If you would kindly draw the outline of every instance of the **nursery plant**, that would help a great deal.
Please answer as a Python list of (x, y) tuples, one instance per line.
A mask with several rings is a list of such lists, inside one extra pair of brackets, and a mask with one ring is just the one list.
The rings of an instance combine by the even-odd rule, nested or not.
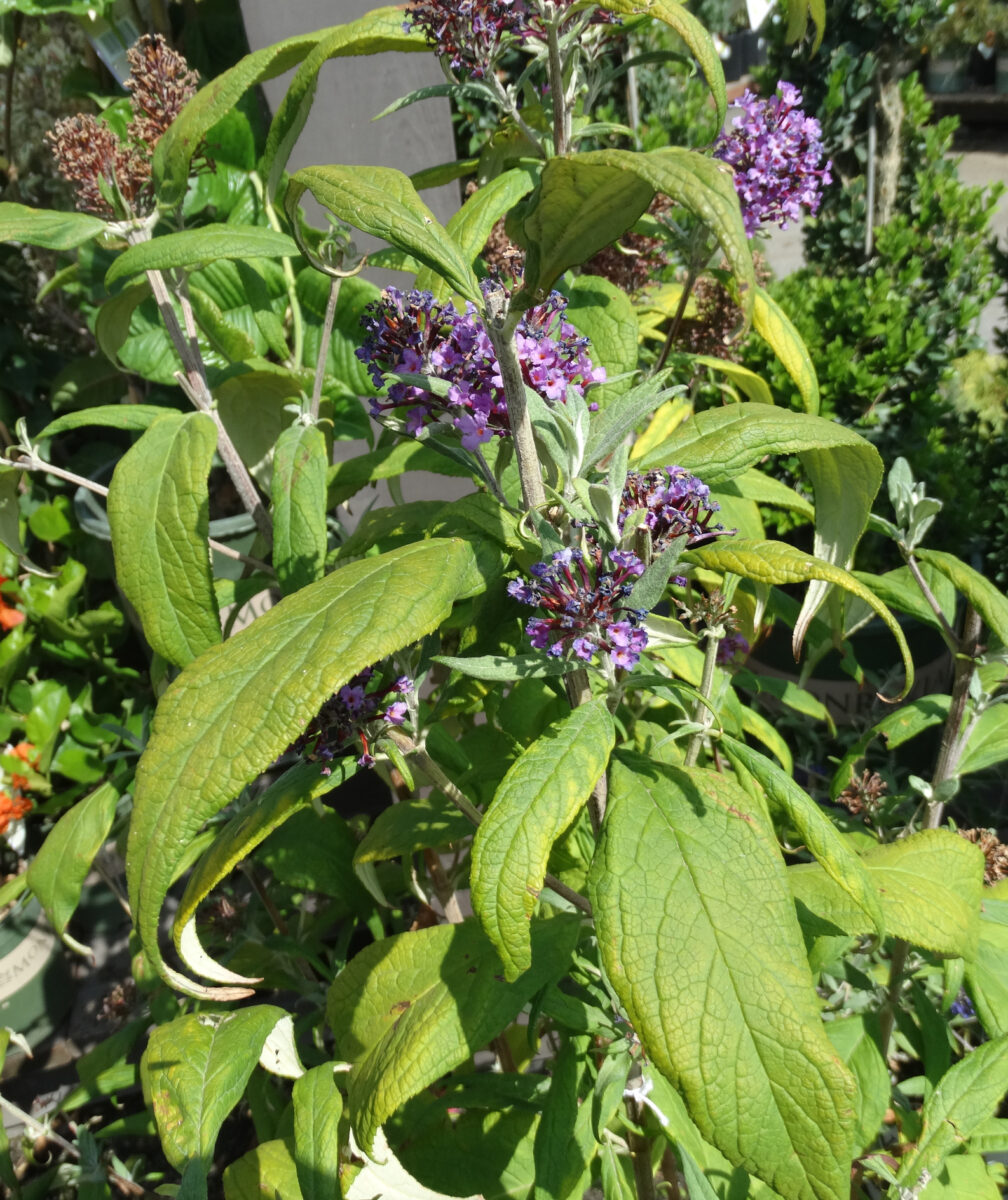
[[(857, 433), (819, 415), (816, 378), (796, 329), (755, 280), (748, 231), (815, 205), (829, 168), (788, 81), (719, 141), (634, 152), (586, 106), (626, 64), (615, 50), (657, 21), (674, 29), (707, 82), (719, 125), (727, 117), (723, 74), (709, 34), (687, 9), (666, 0), (414, 3), (256, 51), (204, 87), (161, 38), (144, 38), (131, 52), (127, 102), (113, 119), (68, 118), (50, 140), (82, 210), (71, 214), (0, 205), (3, 237), (78, 254), (72, 286), (88, 290), (101, 352), (143, 382), (179, 391), (66, 412), (40, 429), (22, 421), (4, 457), (5, 538), (17, 552), (19, 487), (59, 479), (104, 501), (118, 584), (150, 644), (150, 679), (159, 699), (132, 781), (124, 857), (143, 1010), (83, 1061), (55, 1185), (196, 1197), (580, 1196), (593, 1184), (608, 1196), (815, 1198), (998, 1195), (998, 1173), (981, 1155), (1007, 1145), (1000, 1105), (1008, 1083), (1007, 885), (983, 886), (1004, 867), (996, 837), (965, 839), (950, 826), (959, 778), (1008, 757), (1003, 691), (1008, 600), (964, 561), (925, 546), (936, 505), (902, 462), (889, 472), (886, 514), (871, 515), (885, 474), (879, 451)], [(478, 156), (409, 177), (391, 168), (326, 164), (285, 171), (324, 62), (345, 56), (436, 51), (446, 82), (389, 103), (389, 110), (443, 95), (474, 95), (499, 118)], [(642, 231), (665, 237), (684, 274), (663, 334), (671, 346), (696, 281), (712, 271), (800, 386), (803, 412), (753, 400), (691, 413), (672, 369), (639, 357), (640, 305), (581, 264)], [(797, 784), (787, 741), (751, 699), (758, 694), (812, 723), (827, 715), (804, 690), (741, 665), (770, 618), (791, 624), (793, 648), (837, 642), (873, 616), (889, 630), (903, 673), (885, 697), (893, 709), (830, 773), (831, 807)], [(115, 1151), (134, 1114), (93, 1130), (83, 1104), (131, 1082), (138, 1072), (166, 1161), (163, 1174)], [(933, 624), (955, 657), (952, 691), (899, 706), (914, 676), (897, 610)], [(930, 730), (938, 760), (888, 795), (862, 763), (873, 735), (894, 747)], [(61, 439), (97, 427), (133, 435), (106, 485), (59, 463)], [(50, 854), (27, 880), (48, 913), (81, 891), (88, 855)], [(294, 75), (260, 148), (235, 107), (250, 88), (290, 70)], [(765, 537), (760, 505), (792, 508), (815, 522), (812, 552)], [(403, 502), (399, 480), (421, 468), (473, 483), (462, 499)], [(867, 525), (890, 537), (903, 565), (872, 577), (849, 569)], [(475, 173), (477, 187), (444, 226), (421, 200), (421, 188)], [(382, 240), (370, 261), (402, 272), (402, 287), (379, 291), (357, 273), (353, 229)], [(210, 534), (210, 505), (235, 495), (253, 528), (239, 547)], [(63, 813), (46, 842), (76, 848), (96, 822), (94, 792)], [(810, 501), (761, 470), (777, 454), (797, 454), (815, 493)], [(789, 2), (791, 36), (822, 35), (822, 5)], [(236, 1155), (217, 1151), (218, 1134), (235, 1108), (252, 1118)], [(361, 435), (370, 448), (332, 466), (332, 440)], [(276, 601), (238, 632), (240, 605), (265, 594)], [(364, 818), (350, 789), (363, 782), (380, 798)], [(315, 230), (301, 208), (311, 196), (333, 219)], [(373, 503), (378, 480), (390, 480), (391, 505)]]

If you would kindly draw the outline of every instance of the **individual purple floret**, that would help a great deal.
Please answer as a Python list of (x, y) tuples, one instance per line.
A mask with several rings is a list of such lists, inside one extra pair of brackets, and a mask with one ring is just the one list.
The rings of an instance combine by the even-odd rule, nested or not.
[(964, 989), (960, 989), (957, 998), (950, 1007), (950, 1013), (965, 1019), (971, 1019), (975, 1017), (975, 1010), (970, 998)]
[(814, 215), (818, 211), (823, 186), (831, 182), (831, 161), (825, 161), (819, 122), (801, 111), (802, 95), (790, 82), (778, 81), (778, 93), (764, 100), (747, 89), (739, 102), (744, 111), (721, 133), (713, 154), (733, 167), (735, 188), (740, 198), (745, 229), (751, 238), (762, 224), (776, 223), (782, 228), (801, 219), (804, 208)]
[[(429, 291), (404, 293), (389, 286), (361, 317), (366, 337), (356, 356), (366, 363), (376, 388), (383, 388), (385, 372), (427, 375), (448, 385), (443, 396), (408, 382), (391, 384), (386, 396), (373, 399), (370, 412), (376, 417), (395, 409), (406, 409), (406, 430), (415, 435), (430, 424), (452, 424), (461, 434), (463, 447), (471, 451), (492, 437), (510, 435), (502, 378), (494, 350), (474, 306), (469, 303), (462, 314), (448, 301), (436, 301)], [(564, 317), (567, 300), (555, 291), (544, 303), (528, 310), (517, 327), (515, 339), (525, 382), (549, 402), (565, 402), (570, 391), (582, 396), (588, 384), (605, 380), (604, 368), (594, 368), (587, 352), (588, 343)]]
[(616, 550), (608, 552), (609, 568), (603, 569), (604, 554), (600, 547), (592, 546), (585, 551), (569, 548), (555, 553), (549, 563), (537, 563), (531, 568), (532, 580), (516, 579), (508, 584), (508, 593), (521, 603), (547, 610), (548, 616), (531, 618), (524, 629), (536, 649), (544, 649), (550, 657), (559, 657), (569, 650), (585, 662), (592, 662), (596, 653), (606, 652), (614, 666), (629, 669), (635, 665), (647, 643), (647, 632), (639, 626), (645, 615), (642, 611), (628, 608), (622, 603), (632, 590), (634, 580), (644, 572), (644, 565), (633, 553)]
[(354, 676), (324, 703), (319, 713), (293, 745), (311, 761), (320, 761), (324, 764), (321, 773), (328, 776), (331, 772), (330, 762), (347, 751), (358, 738), (363, 748), (363, 753), (357, 760), (361, 767), (372, 767), (375, 762), (368, 745), (389, 725), (402, 725), (408, 713), (408, 704), (399, 697), (386, 704), (388, 696), (402, 697), (412, 692), (414, 686), (404, 675), (385, 687), (378, 686), (369, 691), (368, 686), (375, 678), (375, 669), (369, 666)]
[(718, 666), (726, 667), (734, 664), (736, 660), (748, 655), (751, 647), (747, 639), (740, 633), (736, 631), (727, 633), (718, 643), (716, 655), (716, 662)]
[(658, 555), (676, 538), (686, 535), (686, 548), (698, 546), (730, 532), (719, 524), (711, 525), (714, 513), (721, 507), (710, 496), (710, 489), (698, 478), (680, 466), (667, 466), (643, 474), (629, 472), (624, 486), (618, 518), (618, 525), (621, 532), (630, 513), (638, 509), (646, 509), (644, 524), (651, 533), (653, 551)]

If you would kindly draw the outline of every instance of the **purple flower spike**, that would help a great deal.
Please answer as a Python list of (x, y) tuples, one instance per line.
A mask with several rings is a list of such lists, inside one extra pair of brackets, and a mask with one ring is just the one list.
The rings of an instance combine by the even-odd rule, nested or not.
[(762, 224), (776, 223), (783, 229), (790, 223), (801, 220), (803, 208), (813, 215), (818, 211), (823, 186), (832, 181), (830, 160), (825, 161), (819, 122), (801, 111), (801, 93), (790, 82), (778, 81), (778, 93), (764, 100), (747, 89), (740, 101), (743, 112), (722, 132), (714, 150), (715, 156), (732, 166), (736, 191), (739, 195), (746, 234), (751, 238)]
[(324, 763), (320, 773), (327, 776), (331, 774), (330, 761), (347, 754), (353, 743), (359, 741), (364, 753), (357, 760), (360, 767), (372, 767), (375, 761), (369, 750), (369, 744), (391, 725), (403, 725), (410, 708), (405, 700), (394, 699), (385, 706), (386, 698), (404, 696), (413, 692), (413, 683), (403, 675), (387, 686), (378, 685), (369, 689), (375, 678), (375, 668), (369, 666), (357, 674), (324, 703), (319, 713), (292, 746), (310, 761)]
[(597, 653), (606, 652), (614, 666), (630, 669), (635, 665), (647, 643), (647, 631), (638, 627), (645, 614), (627, 607), (623, 603), (633, 589), (633, 582), (644, 570), (643, 563), (631, 552), (615, 551), (608, 553), (610, 568), (604, 568), (604, 555), (601, 547), (591, 546), (585, 551), (570, 549), (555, 553), (550, 563), (538, 563), (532, 566), (532, 580), (517, 580), (508, 585), (509, 594), (523, 603), (546, 611), (547, 616), (531, 617), (525, 631), (534, 648), (545, 650), (550, 657), (560, 657), (570, 650), (580, 660), (591, 663)]
[(641, 474), (630, 472), (625, 482), (618, 519), (621, 532), (630, 513), (639, 509), (646, 510), (644, 525), (650, 530), (654, 552), (659, 554), (676, 538), (687, 535), (687, 548), (698, 546), (730, 532), (719, 524), (710, 524), (719, 505), (711, 499), (709, 487), (682, 467), (669, 466)]
[[(463, 447), (471, 452), (494, 437), (510, 435), (503, 384), (494, 350), (473, 305), (468, 304), (462, 314), (449, 302), (436, 301), (430, 292), (402, 292), (390, 286), (362, 317), (365, 339), (356, 356), (367, 365), (376, 389), (383, 388), (385, 373), (421, 375), (448, 383), (447, 394), (442, 396), (410, 382), (392, 383), (386, 397), (373, 399), (370, 412), (376, 417), (393, 410), (406, 410), (406, 431), (415, 436), (428, 426), (439, 423), (451, 425), (460, 433)], [(567, 300), (555, 292), (542, 304), (528, 310), (516, 329), (516, 344), (525, 382), (547, 400), (565, 402), (571, 392), (583, 397), (587, 385), (605, 380), (605, 368), (595, 368), (587, 353), (588, 341), (563, 319)]]

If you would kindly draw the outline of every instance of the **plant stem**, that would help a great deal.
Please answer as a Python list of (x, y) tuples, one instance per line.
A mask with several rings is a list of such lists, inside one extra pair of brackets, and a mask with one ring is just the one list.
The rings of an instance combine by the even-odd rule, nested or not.
[(543, 153), (538, 133), (525, 121), (513, 100), (494, 71), (489, 71), (484, 81), (490, 84), (491, 88), (499, 101), (521, 132)]
[(699, 267), (691, 260), (678, 304), (660, 353), (652, 371), (657, 372), (663, 368), (678, 334), (693, 288), (699, 275)]
[[(695, 766), (707, 731), (711, 724), (712, 716), (709, 706), (698, 699), (694, 712), (694, 722), (702, 726), (692, 735), (684, 760), (684, 765), (688, 767)], [(705, 701), (709, 701), (711, 696), (718, 649), (721, 639), (714, 636), (708, 630), (699, 692)]]
[[(295, 369), (299, 369), (303, 361), (303, 342), (304, 334), (301, 307), (297, 297), (296, 281), (290, 257), (285, 257), (281, 260), (285, 279), (291, 316), (291, 329), (293, 337), (291, 364)], [(254, 170), (249, 177), (260, 201), (269, 226), (275, 231), (282, 232), (281, 224), (261, 178)]]
[(556, 156), (562, 156), (568, 153), (570, 137), (569, 124), (570, 118), (568, 109), (565, 103), (565, 90), (563, 76), (563, 66), (559, 50), (558, 15), (547, 24), (548, 72), (553, 114), (553, 143)]
[(325, 368), (329, 350), (335, 313), (342, 278), (335, 276), (330, 279), (330, 286), (317, 360), (310, 409), (310, 415), (313, 423), (317, 422), (319, 412)]
[(958, 639), (953, 629), (947, 620), (937, 600), (920, 570), (919, 564), (911, 551), (904, 551), (904, 558), (913, 578), (929, 606), (934, 613), (941, 627), (944, 638), (949, 648), (955, 651), (958, 646)]
[[(629, 1129), (627, 1133), (627, 1142), (631, 1152), (637, 1200), (656, 1200), (657, 1195), (651, 1159), (651, 1140), (635, 1129)], [(643, 1107), (638, 1100), (627, 1098), (626, 1103), (627, 1112), (631, 1121), (637, 1126), (643, 1123)]]
[(514, 339), (514, 334), (518, 321), (517, 315), (508, 313), (500, 303), (492, 305), (488, 296), (486, 328), (500, 366), (515, 454), (519, 472), (524, 508), (528, 510), (545, 506), (546, 499), (541, 470), (535, 447), (532, 426), (525, 395), (525, 385)]

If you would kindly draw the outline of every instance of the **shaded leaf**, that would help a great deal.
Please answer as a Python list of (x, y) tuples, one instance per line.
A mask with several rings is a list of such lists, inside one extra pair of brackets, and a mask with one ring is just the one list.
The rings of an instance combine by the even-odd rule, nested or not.
[(0, 241), (5, 242), (13, 241), (54, 250), (69, 250), (81, 245), (103, 233), (107, 227), (106, 222), (99, 217), (77, 212), (62, 212), (36, 209), (18, 203), (4, 202), (0, 204)]
[(295, 1082), (293, 1087), (294, 1155), (298, 1181), (303, 1200), (328, 1200), (340, 1194), (340, 1150), (339, 1123), (343, 1108), (341, 1094), (336, 1086), (332, 1064), (324, 1064), (309, 1071)]
[(273, 561), (281, 591), (288, 595), (322, 577), (328, 542), (326, 519), (328, 458), (325, 436), (317, 425), (307, 426), (297, 422), (283, 431), (275, 444), (272, 481), (274, 547)]

